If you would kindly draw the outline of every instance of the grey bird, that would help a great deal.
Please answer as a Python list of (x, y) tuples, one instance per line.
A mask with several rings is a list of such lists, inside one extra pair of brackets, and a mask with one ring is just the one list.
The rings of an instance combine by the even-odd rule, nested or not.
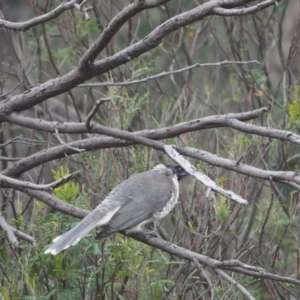
[(97, 234), (96, 239), (103, 239), (116, 232), (123, 231), (127, 233), (134, 232), (141, 230), (141, 226), (149, 222), (165, 217), (174, 207), (178, 200), (179, 194), (179, 186), (178, 181), (189, 174), (181, 166), (169, 165), (163, 165), (161, 164), (154, 167), (152, 170), (135, 175), (124, 181), (115, 187), (108, 195), (95, 209), (73, 228), (67, 232), (55, 238), (52, 245), (44, 253), (50, 253), (54, 255), (71, 246), (76, 244), (92, 230), (99, 225), (104, 228)]

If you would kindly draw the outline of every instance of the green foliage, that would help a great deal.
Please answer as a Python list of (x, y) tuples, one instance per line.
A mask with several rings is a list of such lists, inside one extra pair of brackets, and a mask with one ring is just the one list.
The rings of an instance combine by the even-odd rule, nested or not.
[(263, 69), (261, 68), (256, 68), (251, 71), (251, 73), (249, 73), (246, 75), (246, 79), (247, 79), (249, 83), (256, 84), (260, 86), (261, 85), (266, 85), (267, 77)]
[(294, 95), (293, 100), (291, 103), (287, 103), (287, 110), (289, 117), (288, 128), (292, 129), (294, 128), (299, 129), (300, 127), (300, 106), (299, 99), (300, 87), (297, 87), (294, 92)]
[(220, 222), (224, 222), (227, 219), (231, 212), (230, 207), (227, 200), (223, 199), (220, 204), (218, 217), (219, 217)]
[[(79, 184), (75, 183), (72, 181), (68, 181), (68, 182), (54, 189), (54, 193), (53, 191), (54, 196), (68, 203), (73, 204), (80, 191), (80, 189)], [(51, 170), (53, 176), (55, 180), (58, 180), (69, 175), (70, 175), (69, 169), (62, 166), (61, 165), (57, 171), (53, 170)]]

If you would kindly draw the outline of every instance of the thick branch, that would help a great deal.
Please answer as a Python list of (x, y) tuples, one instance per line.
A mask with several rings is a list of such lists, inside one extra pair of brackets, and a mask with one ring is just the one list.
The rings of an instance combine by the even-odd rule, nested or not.
[(85, 217), (89, 212), (89, 211), (80, 208), (67, 203), (61, 200), (56, 198), (47, 192), (34, 190), (20, 187), (19, 186), (18, 190), (23, 192), (30, 196), (34, 197), (41, 201), (47, 205), (59, 211), (64, 213), (81, 219)]
[[(206, 129), (231, 126), (240, 131), (249, 132), (251, 129), (253, 134), (253, 127), (249, 127), (248, 131), (244, 123), (239, 126), (230, 119), (236, 119), (240, 121), (248, 121), (256, 118), (268, 109), (264, 107), (253, 111), (240, 113), (232, 113), (221, 115), (209, 116), (177, 124), (173, 126), (156, 129), (137, 131), (136, 134), (149, 138), (157, 140), (174, 137), (178, 136), (182, 134), (199, 130)], [(106, 127), (96, 124), (90, 123), (90, 129), (88, 129), (85, 122), (80, 123), (68, 122), (61, 123), (59, 122), (47, 121), (40, 119), (31, 118), (21, 114), (13, 113), (5, 117), (5, 121), (24, 127), (54, 133), (56, 128), (61, 133), (77, 134), (90, 133), (94, 133), (103, 134), (102, 129)], [(282, 131), (283, 133), (278, 134), (278, 137), (283, 139), (292, 133), (287, 131)], [(256, 125), (257, 131), (255, 132), (260, 133), (262, 127)], [(280, 130), (276, 130), (268, 129), (272, 132), (281, 132)]]
[(241, 264), (241, 262), (237, 260), (224, 261), (222, 262), (208, 257), (191, 251), (171, 243), (163, 240), (159, 238), (152, 237), (149, 239), (144, 233), (139, 232), (128, 235), (137, 240), (154, 247), (166, 252), (170, 254), (193, 262), (195, 257), (198, 261), (198, 262), (204, 265), (214, 269), (216, 268), (230, 270), (243, 274), (250, 274), (254, 277), (262, 278), (279, 281), (292, 283), (296, 285), (300, 285), (300, 281), (293, 278), (280, 276), (278, 275), (265, 272), (260, 269), (250, 265), (243, 264), (243, 267), (235, 267), (234, 264)]
[[(198, 130), (222, 127), (230, 127), (243, 132), (282, 140), (286, 140), (295, 143), (300, 144), (300, 136), (290, 131), (276, 129), (245, 123), (241, 121), (247, 121), (258, 117), (262, 113), (268, 109), (264, 107), (251, 112), (241, 113), (231, 113), (224, 115), (220, 115), (210, 116), (181, 123), (176, 125), (155, 130), (151, 130), (137, 131), (136, 134), (149, 138), (157, 140), (166, 138), (175, 137), (181, 134)], [(23, 127), (50, 132), (55, 132), (56, 129), (61, 133), (79, 134), (86, 133), (96, 133), (103, 134), (103, 132), (107, 127), (95, 124), (90, 124), (90, 129), (87, 128), (86, 123), (63, 123), (46, 121), (44, 120), (31, 118), (17, 113), (14, 113), (5, 117), (5, 121), (17, 124)]]
[(238, 130), (247, 133), (254, 134), (271, 138), (274, 138), (282, 140), (286, 140), (295, 143), (300, 144), (300, 136), (290, 131), (275, 129), (268, 127), (264, 127), (256, 125), (248, 124), (241, 122), (238, 120), (232, 118), (227, 120), (227, 126)]
[(181, 153), (182, 151), (187, 156), (195, 158), (213, 165), (227, 169), (249, 176), (262, 179), (283, 182), (290, 181), (295, 183), (300, 184), (300, 176), (296, 172), (288, 171), (281, 171), (263, 170), (255, 167), (240, 163), (236, 161), (221, 157), (217, 155), (212, 154), (206, 151), (195, 149), (196, 148), (187, 147), (182, 150), (181, 148), (175, 147), (176, 150)]

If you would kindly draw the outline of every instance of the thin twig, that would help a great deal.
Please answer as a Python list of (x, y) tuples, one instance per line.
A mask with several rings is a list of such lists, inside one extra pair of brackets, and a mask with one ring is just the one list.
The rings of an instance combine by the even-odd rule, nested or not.
[(64, 184), (72, 179), (77, 175), (76, 173), (72, 173), (49, 184), (35, 184), (31, 182), (22, 181), (0, 174), (0, 186), (7, 187), (17, 188), (18, 187), (27, 188), (35, 190), (40, 190), (51, 191), (61, 185)]
[(60, 143), (68, 148), (69, 148), (78, 152), (84, 152), (87, 150), (83, 149), (77, 148), (71, 146), (66, 143), (60, 138), (58, 129), (56, 128), (54, 128), (55, 132), (56, 133), (54, 133)]
[(250, 7), (244, 8), (230, 9), (226, 9), (221, 7), (217, 7), (213, 8), (213, 12), (217, 15), (224, 16), (240, 16), (254, 13), (259, 11), (262, 10), (262, 9), (275, 4), (276, 5), (278, 5), (278, 1), (274, 0), (267, 0), (259, 3)]
[(239, 283), (223, 271), (217, 268), (218, 269), (214, 269), (214, 271), (227, 281), (237, 288), (247, 299), (251, 300), (255, 300), (255, 298)]
[(7, 223), (3, 216), (3, 215), (0, 214), (0, 226), (5, 233), (6, 231), (7, 238), (9, 242), (13, 245), (17, 247), (19, 247), (19, 243), (14, 233), (11, 228)]
[(35, 26), (57, 17), (63, 12), (67, 10), (72, 9), (77, 2), (75, 1), (77, 0), (73, 0), (69, 1), (63, 1), (61, 4), (51, 11), (47, 13), (42, 15), (23, 22), (11, 22), (6, 20), (0, 19), (0, 27), (3, 27), (7, 29), (19, 30), (20, 31), (25, 31)]
[(8, 145), (12, 143), (16, 140), (21, 138), (23, 136), (18, 136), (14, 138), (3, 144), (0, 144), (0, 149), (1, 149)]
[(208, 283), (209, 287), (209, 289), (211, 292), (211, 300), (215, 299), (214, 298), (214, 288), (212, 283), (209, 277), (206, 273), (202, 266), (201, 265), (198, 261), (194, 256), (193, 261), (204, 277)]
[(80, 87), (91, 87), (112, 86), (128, 86), (133, 84), (137, 84), (149, 81), (149, 80), (153, 80), (161, 77), (180, 73), (196, 68), (201, 67), (214, 66), (218, 66), (232, 64), (249, 64), (254, 63), (261, 64), (260, 62), (256, 60), (246, 61), (231, 61), (225, 60), (225, 61), (213, 63), (197, 63), (187, 67), (172, 71), (166, 72), (165, 71), (161, 73), (151, 76), (137, 80), (128, 81), (124, 82), (109, 82), (93, 83), (81, 84), (77, 86)]
[(92, 127), (91, 122), (90, 124), (91, 120), (98, 110), (100, 106), (104, 103), (111, 100), (109, 99), (111, 98), (101, 98), (101, 99), (96, 101), (96, 105), (93, 107), (92, 111), (88, 114), (86, 122), (86, 126), (89, 131)]
[(2, 156), (0, 156), (0, 161), (18, 161), (21, 159), (19, 158), (13, 158)]
[(9, 91), (7, 93), (3, 94), (0, 95), (0, 99), (3, 99), (4, 98), (15, 90), (20, 86), (23, 84), (24, 84), (25, 80), (27, 77), (32, 71), (35, 67), (35, 66), (34, 64), (28, 72), (26, 72), (25, 77), (26, 78), (22, 81)]
[(35, 245), (36, 241), (35, 238), (15, 228), (9, 225), (8, 225), (13, 233), (18, 237), (23, 240), (28, 242), (34, 245)]

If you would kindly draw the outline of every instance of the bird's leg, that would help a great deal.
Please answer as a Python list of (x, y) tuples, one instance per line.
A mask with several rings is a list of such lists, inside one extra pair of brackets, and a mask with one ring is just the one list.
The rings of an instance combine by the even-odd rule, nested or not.
[[(152, 237), (161, 238), (158, 232), (150, 230), (146, 230), (140, 229), (141, 230), (137, 230), (131, 233), (133, 233), (142, 234), (146, 239), (150, 239)], [(125, 234), (131, 234), (125, 231), (120, 231), (120, 233), (127, 235)]]
[(139, 233), (143, 233), (141, 234), (145, 235), (146, 239), (150, 239), (152, 237), (161, 238), (158, 232), (157, 231), (149, 230), (140, 230), (136, 232)]

